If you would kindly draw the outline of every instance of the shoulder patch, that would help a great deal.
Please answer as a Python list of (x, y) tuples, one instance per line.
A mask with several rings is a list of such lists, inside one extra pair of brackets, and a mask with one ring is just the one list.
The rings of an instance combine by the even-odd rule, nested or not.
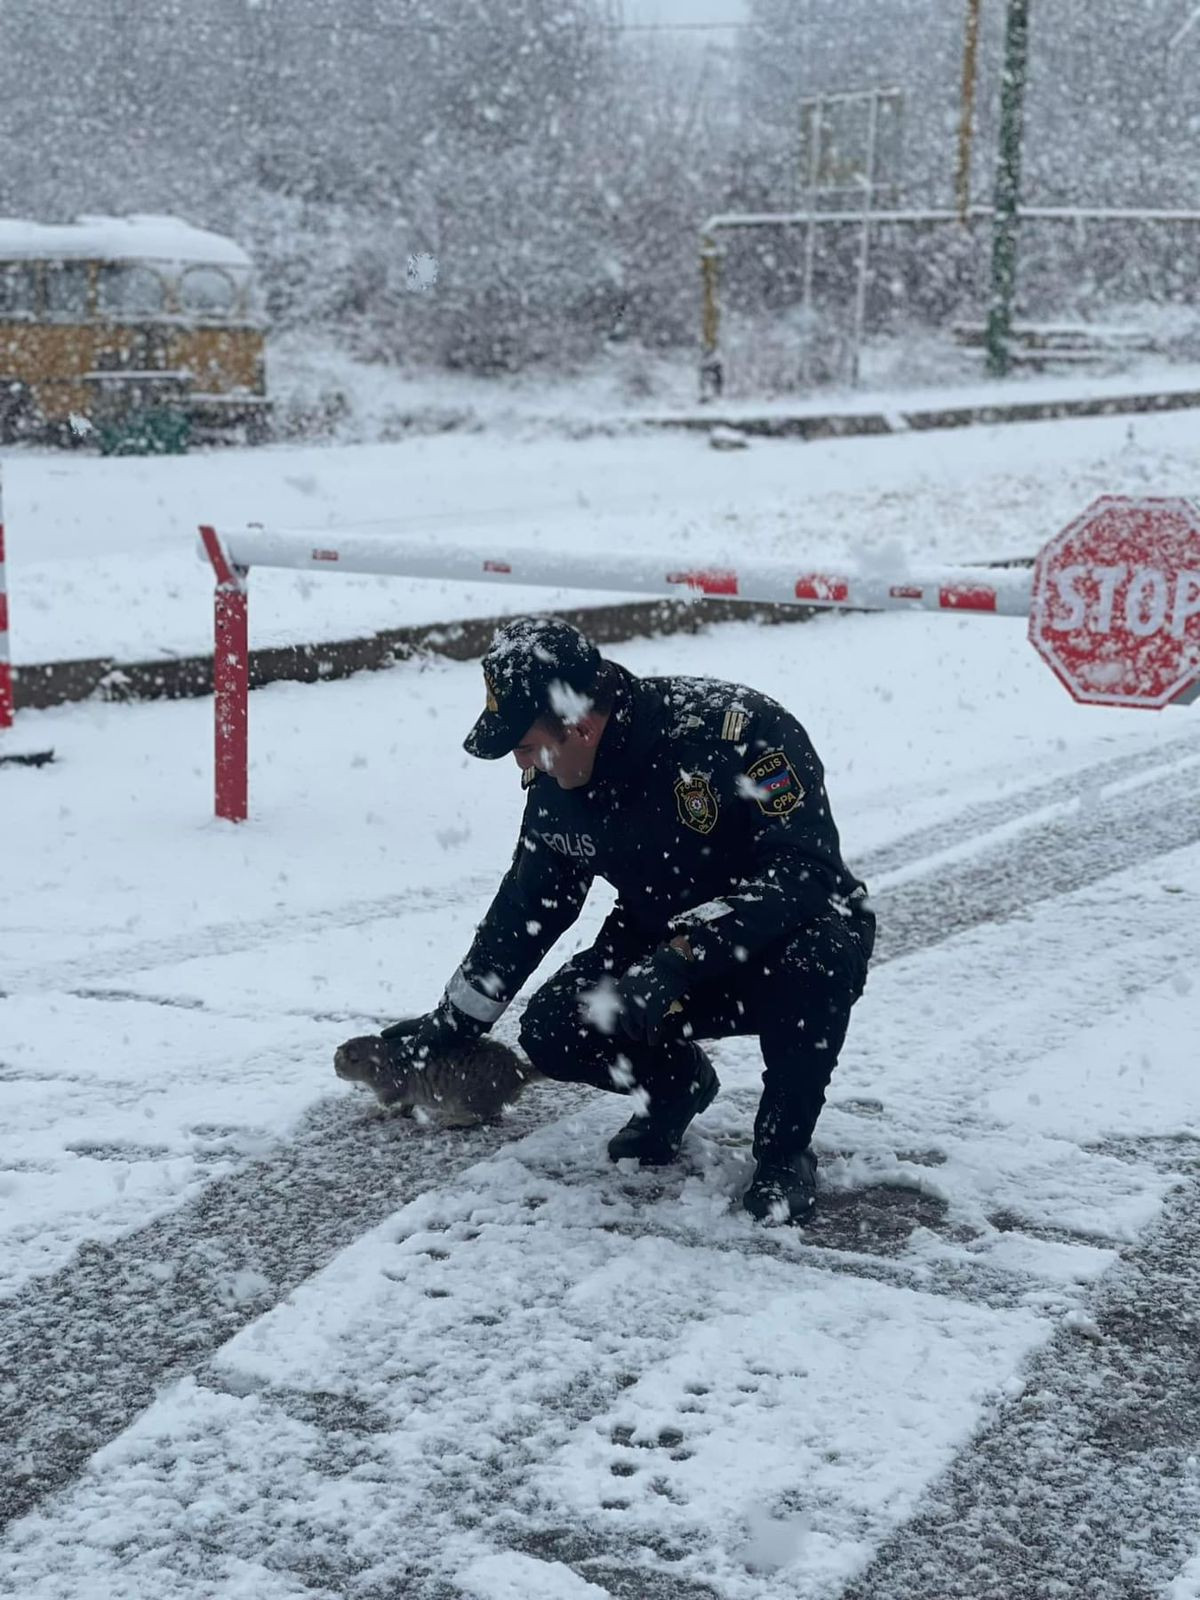
[(786, 815), (804, 799), (805, 791), (792, 765), (781, 749), (767, 752), (752, 763), (745, 773), (752, 787), (754, 796), (761, 811), (770, 816)]
[(743, 709), (739, 707), (731, 707), (725, 711), (719, 738), (725, 741), (740, 743), (749, 719), (749, 714)]
[(707, 779), (702, 775), (691, 774), (681, 777), (675, 786), (679, 819), (687, 827), (703, 835), (710, 833), (716, 825), (719, 814), (718, 801)]

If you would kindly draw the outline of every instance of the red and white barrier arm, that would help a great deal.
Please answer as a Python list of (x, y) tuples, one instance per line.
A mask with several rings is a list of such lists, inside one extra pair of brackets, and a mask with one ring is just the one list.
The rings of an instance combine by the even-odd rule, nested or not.
[[(925, 610), (1016, 616), (1028, 619), (1031, 641), (1079, 703), (1154, 708), (1200, 700), (1200, 505), (1179, 498), (1103, 496), (1044, 546), (1033, 569), (959, 568), (887, 571), (881, 565), (800, 567), (788, 562), (751, 560), (727, 567), (688, 565), (653, 555), (609, 551), (596, 555), (529, 549), (506, 550), (446, 546), (350, 531), (328, 535), (255, 529), (226, 534), (201, 529), (205, 550), (217, 573), (218, 815), (245, 817), (245, 572), (253, 565), (377, 574), (661, 596), (680, 593), (779, 604), (867, 610)], [(237, 603), (241, 634), (234, 632), (228, 607)], [(241, 761), (240, 789), (233, 765)], [(226, 700), (219, 685), (227, 672)]]
[(200, 529), (201, 544), (216, 577), (214, 656), (216, 815), (237, 822), (248, 815), (248, 641), (246, 573), (253, 566), (501, 583), (516, 586), (672, 596), (680, 593), (772, 603), (871, 610), (931, 610), (1029, 616), (1032, 574), (1024, 570), (963, 569), (885, 574), (840, 567), (820, 572), (777, 561), (751, 561), (728, 568), (683, 566), (660, 557), (611, 552), (596, 556), (525, 549), (495, 551), (413, 542), (386, 536), (341, 533), (321, 539), (309, 533), (257, 530), (222, 533), (208, 525)]
[(13, 726), (14, 699), (11, 661), (6, 573), (3, 497), (3, 484), (0, 480), (0, 729)]
[(1028, 617), (1033, 579), (1027, 569), (955, 568), (893, 573), (840, 565), (820, 571), (781, 561), (751, 560), (729, 567), (687, 567), (674, 560), (623, 551), (589, 555), (574, 552), (525, 549), (492, 550), (408, 541), (392, 537), (338, 532), (325, 538), (308, 533), (255, 530), (211, 533), (239, 569), (255, 566), (503, 583), (510, 585), (667, 596), (680, 593), (763, 602), (871, 610), (964, 611)]

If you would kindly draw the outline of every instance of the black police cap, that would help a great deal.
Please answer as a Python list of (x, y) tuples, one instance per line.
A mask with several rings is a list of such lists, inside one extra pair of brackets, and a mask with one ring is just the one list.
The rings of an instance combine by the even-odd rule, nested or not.
[(595, 687), (601, 664), (600, 652), (577, 628), (553, 618), (525, 617), (512, 620), (497, 631), (482, 663), (488, 702), (463, 744), (468, 753), (484, 759), (495, 759), (512, 752), (533, 723), (549, 713), (567, 717), (579, 704), (573, 697), (584, 696)]

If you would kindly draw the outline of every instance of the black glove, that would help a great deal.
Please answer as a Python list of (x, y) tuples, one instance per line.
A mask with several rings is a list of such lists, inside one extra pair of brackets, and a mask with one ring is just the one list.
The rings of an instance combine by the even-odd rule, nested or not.
[(433, 1053), (462, 1047), (473, 1043), (487, 1031), (487, 1025), (457, 1009), (446, 997), (431, 1012), (414, 1018), (403, 1019), (383, 1029), (380, 1036), (385, 1042), (390, 1059), (403, 1059), (406, 1063), (425, 1061)]
[(631, 1039), (653, 1045), (658, 1043), (664, 1033), (670, 1014), (681, 1009), (679, 1002), (693, 980), (692, 962), (679, 950), (664, 944), (648, 959), (631, 967), (615, 987), (620, 1008), (618, 1016), (620, 1030)]

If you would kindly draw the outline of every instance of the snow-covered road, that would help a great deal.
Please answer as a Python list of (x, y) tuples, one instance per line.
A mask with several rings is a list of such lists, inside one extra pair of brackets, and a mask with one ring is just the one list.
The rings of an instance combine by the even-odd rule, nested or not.
[(237, 832), (208, 822), (207, 705), (70, 708), (29, 719), (61, 755), (53, 768), (4, 775), (18, 838), (0, 983), (1, 1243), (0, 1593), (48, 1599), (411, 1596), (415, 1600), (667, 1600), (1044, 1594), (1196, 1600), (1199, 1536), (1194, 1348), (1200, 924), (1200, 726), (1189, 711), (1154, 716), (1076, 708), (1003, 622), (881, 616), (766, 630), (737, 626), (613, 651), (637, 671), (703, 671), (750, 680), (794, 705), (824, 753), (848, 853), (881, 906), (881, 951), (820, 1125), (824, 1211), (806, 1234), (759, 1230), (734, 1205), (747, 1173), (757, 1065), (750, 1041), (714, 1048), (724, 1088), (669, 1174), (613, 1170), (603, 1155), (620, 1103), (548, 1085), (532, 1090), (500, 1129), (446, 1135), (380, 1116), (331, 1079), (331, 1045), (366, 1021), (430, 1003), (505, 862), (521, 798), (510, 767), (468, 764), (457, 744), (479, 697), (477, 668), (438, 662), (319, 688), (281, 686), (254, 696), (253, 822)]

